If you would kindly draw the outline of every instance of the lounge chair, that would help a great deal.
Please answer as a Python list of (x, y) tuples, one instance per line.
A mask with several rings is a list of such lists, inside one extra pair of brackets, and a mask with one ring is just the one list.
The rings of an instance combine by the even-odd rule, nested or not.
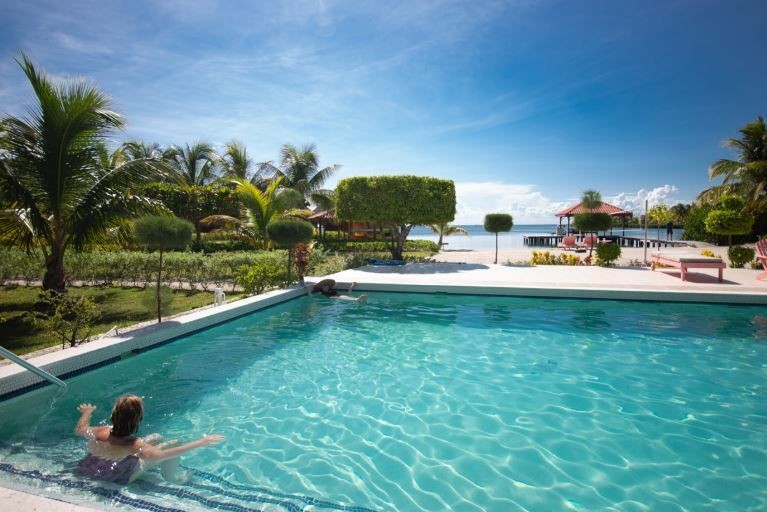
[(568, 235), (563, 237), (562, 242), (557, 244), (557, 248), (565, 250), (577, 250), (580, 248), (576, 242), (576, 237)]
[(674, 254), (656, 252), (652, 254), (652, 270), (654, 271), (657, 263), (681, 269), (681, 281), (686, 281), (686, 275), (689, 268), (714, 268), (718, 269), (718, 278), (719, 282), (723, 282), (723, 270), (727, 265), (718, 257), (709, 257), (690, 254)]
[(597, 244), (598, 246), (599, 241), (598, 237), (591, 235), (590, 236), (584, 237), (583, 241), (578, 244), (580, 248), (585, 249), (596, 247)]
[(767, 277), (767, 239), (758, 241), (755, 245), (756, 258), (761, 262), (762, 266), (765, 271), (756, 276), (756, 279), (759, 280), (763, 279)]

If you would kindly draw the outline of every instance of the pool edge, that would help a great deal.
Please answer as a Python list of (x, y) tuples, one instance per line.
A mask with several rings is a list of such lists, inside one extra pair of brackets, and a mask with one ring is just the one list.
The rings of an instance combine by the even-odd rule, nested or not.
[[(41, 355), (27, 360), (32, 364), (63, 380), (117, 361), (127, 354), (136, 353), (158, 347), (182, 337), (236, 318), (286, 302), (305, 295), (304, 288), (290, 288), (243, 299), (217, 307), (188, 313), (159, 324), (155, 324), (130, 332), (125, 335), (104, 338), (69, 349)], [(0, 402), (5, 401), (46, 386), (50, 385), (47, 381), (15, 364), (0, 367)]]

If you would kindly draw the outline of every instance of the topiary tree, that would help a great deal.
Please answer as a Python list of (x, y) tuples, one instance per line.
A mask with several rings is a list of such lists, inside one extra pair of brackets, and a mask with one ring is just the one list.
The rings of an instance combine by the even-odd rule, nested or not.
[(498, 232), (507, 232), (511, 230), (513, 226), (513, 219), (510, 214), (498, 213), (493, 213), (491, 214), (487, 214), (484, 219), (484, 229), (489, 232), (495, 233), (496, 242), (495, 247), (495, 255), (494, 264), (497, 264), (498, 246)]
[(715, 209), (709, 212), (705, 219), (705, 227), (708, 232), (719, 235), (728, 235), (728, 246), (732, 246), (732, 235), (746, 234), (750, 233), (752, 227), (755, 219), (752, 214), (744, 211), (745, 201), (741, 196), (727, 194), (720, 197), (716, 205)]
[(163, 253), (168, 250), (177, 249), (183, 249), (191, 243), (194, 227), (190, 222), (171, 216), (147, 216), (134, 221), (134, 229), (137, 239), (148, 251), (159, 250), (159, 263), (157, 277), (156, 302), (158, 323), (161, 323), (162, 313), (161, 282), (163, 259)]
[[(575, 215), (573, 223), (576, 229), (585, 233), (594, 233), (595, 236), (598, 231), (604, 231), (608, 229), (612, 226), (612, 218), (609, 214), (603, 213), (581, 213)], [(590, 244), (589, 254), (588, 258), (591, 258), (594, 244)]]
[(390, 243), (390, 251), (394, 260), (401, 260), (405, 241), (413, 227), (417, 225), (426, 225), (451, 222), (454, 218), (456, 209), (455, 187), (453, 181), (427, 177), (402, 175), (398, 176), (356, 177), (340, 180), (336, 190), (336, 217), (342, 220), (372, 222), (393, 227)]
[(314, 228), (309, 222), (300, 220), (284, 218), (273, 221), (267, 226), (267, 232), (269, 237), (278, 247), (288, 249), (287, 283), (290, 284), (290, 269), (293, 249), (300, 244), (304, 244), (310, 242), (314, 234)]

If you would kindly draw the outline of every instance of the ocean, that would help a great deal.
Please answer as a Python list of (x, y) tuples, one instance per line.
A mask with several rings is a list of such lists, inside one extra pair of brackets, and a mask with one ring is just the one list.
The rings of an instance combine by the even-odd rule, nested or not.
[[(470, 236), (458, 235), (444, 237), (443, 242), (447, 243), (445, 250), (490, 249), (495, 248), (495, 234), (484, 231), (483, 225), (459, 225), (468, 232)], [(524, 236), (533, 235), (555, 234), (558, 224), (540, 224), (538, 225), (514, 225), (512, 231), (507, 233), (498, 233), (498, 248), (524, 248)], [(409, 239), (425, 239), (437, 242), (439, 237), (428, 228), (420, 226), (413, 229), (410, 234)], [(634, 228), (628, 228), (624, 231), (619, 228), (614, 228), (612, 232), (615, 236), (623, 234), (634, 237), (644, 237), (644, 229)], [(648, 238), (654, 239), (658, 237), (657, 228), (651, 226), (648, 230)], [(673, 240), (681, 239), (683, 228), (674, 229)], [(661, 227), (660, 238), (665, 239), (665, 227)]]

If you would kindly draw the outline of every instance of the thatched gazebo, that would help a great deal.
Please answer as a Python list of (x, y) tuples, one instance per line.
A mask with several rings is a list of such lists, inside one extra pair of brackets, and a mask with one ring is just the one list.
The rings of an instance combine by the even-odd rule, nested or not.
[(624, 210), (616, 206), (603, 202), (598, 207), (594, 208), (588, 208), (579, 203), (555, 214), (556, 217), (559, 217), (559, 231), (561, 231), (563, 218), (567, 218), (567, 223), (566, 234), (570, 234), (570, 229), (571, 217), (577, 214), (584, 213), (605, 213), (613, 216), (622, 218), (622, 222), (623, 234), (625, 234), (626, 220), (629, 217), (633, 215), (630, 211)]

